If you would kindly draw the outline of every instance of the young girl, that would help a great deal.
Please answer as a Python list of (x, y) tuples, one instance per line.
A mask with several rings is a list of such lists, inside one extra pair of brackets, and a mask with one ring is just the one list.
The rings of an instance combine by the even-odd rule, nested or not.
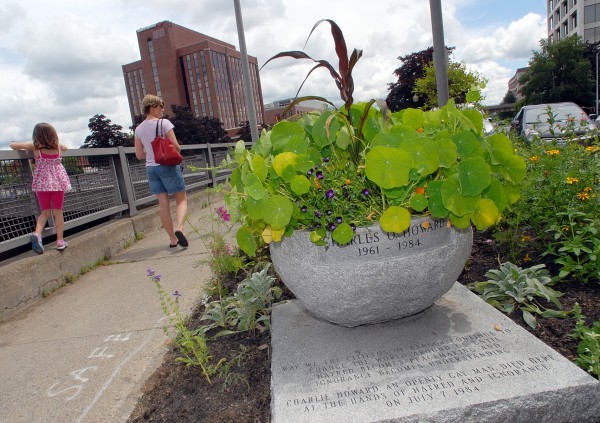
[(57, 238), (56, 250), (64, 250), (69, 244), (63, 240), (64, 224), (63, 211), (64, 193), (71, 188), (70, 182), (66, 171), (61, 162), (61, 151), (66, 151), (67, 147), (59, 143), (58, 135), (54, 127), (46, 123), (38, 123), (33, 130), (33, 142), (11, 142), (10, 147), (16, 150), (32, 150), (35, 158), (35, 165), (32, 185), (32, 189), (36, 194), (41, 209), (41, 213), (37, 220), (35, 233), (30, 236), (33, 250), (39, 254), (43, 254), (42, 232), (51, 212), (53, 212)]

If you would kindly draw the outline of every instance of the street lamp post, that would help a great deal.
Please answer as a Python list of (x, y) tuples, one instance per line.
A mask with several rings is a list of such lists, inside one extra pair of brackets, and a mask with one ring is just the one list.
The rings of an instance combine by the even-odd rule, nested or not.
[(594, 111), (597, 115), (598, 113), (598, 54), (600, 54), (600, 50), (599, 49), (596, 53), (596, 103), (594, 109)]

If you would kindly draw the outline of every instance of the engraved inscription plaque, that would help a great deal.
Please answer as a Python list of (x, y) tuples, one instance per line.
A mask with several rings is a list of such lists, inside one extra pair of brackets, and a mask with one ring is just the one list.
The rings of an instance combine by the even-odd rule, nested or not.
[(275, 307), (273, 316), (272, 403), (272, 419), (273, 423), (330, 422), (427, 421), (544, 421), (543, 415), (553, 416), (554, 421), (591, 421), (600, 416), (599, 382), (482, 301), (461, 285), (457, 284), (430, 309), (416, 316), (375, 325), (346, 328), (320, 321), (305, 312), (299, 302), (292, 302)]

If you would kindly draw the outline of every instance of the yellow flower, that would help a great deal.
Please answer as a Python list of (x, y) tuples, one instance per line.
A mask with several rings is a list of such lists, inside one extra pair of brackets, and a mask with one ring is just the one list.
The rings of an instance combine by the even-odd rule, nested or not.
[(535, 163), (536, 162), (541, 158), (538, 156), (531, 156), (529, 160)]
[(596, 146), (589, 146), (585, 148), (586, 151), (591, 152), (595, 152), (599, 150), (600, 150), (600, 147)]
[(547, 154), (552, 156), (557, 155), (561, 154), (559, 153), (561, 152), (557, 149), (552, 149), (554, 150), (549, 150), (546, 152)]
[(350, 185), (351, 181), (350, 179), (347, 179), (345, 183), (347, 184), (345, 185)]
[(579, 182), (580, 181), (576, 178), (568, 177), (566, 179), (566, 183), (569, 184), (571, 184)]
[(592, 192), (593, 189), (591, 187), (587, 186), (584, 188), (584, 192), (586, 193), (588, 193)]
[(531, 237), (526, 235), (525, 235), (521, 238), (521, 242), (526, 242), (531, 240)]
[(523, 259), (524, 264), (525, 263), (531, 261), (531, 259), (528, 253), (527, 253)]
[(590, 194), (586, 192), (580, 192), (577, 194), (577, 198), (583, 201), (585, 201), (589, 199), (590, 198)]
[(564, 231), (568, 231), (570, 230), (570, 226), (568, 225), (566, 225), (562, 227), (563, 232)]
[(319, 178), (314, 178), (315, 187), (318, 189), (321, 189), (321, 185), (318, 179)]

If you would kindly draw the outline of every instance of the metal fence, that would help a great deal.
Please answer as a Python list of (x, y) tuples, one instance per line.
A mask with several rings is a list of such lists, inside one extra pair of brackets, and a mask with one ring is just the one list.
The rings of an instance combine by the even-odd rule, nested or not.
[[(134, 147), (68, 150), (64, 152), (62, 162), (68, 173), (72, 188), (65, 196), (63, 211), (66, 231), (106, 217), (124, 214), (135, 215), (141, 206), (157, 201), (155, 196), (150, 193), (144, 162), (136, 159)], [(0, 151), (0, 252), (5, 252), (28, 243), (30, 234), (35, 230), (37, 216), (41, 213), (35, 194), (31, 189), (33, 170), (33, 154), (28, 151)], [(191, 192), (207, 186), (215, 186), (230, 175), (231, 169), (219, 167), (235, 144), (231, 143), (222, 144), (199, 144), (182, 146), (184, 177), (187, 191)], [(44, 231), (43, 237), (57, 234), (51, 219)]]

